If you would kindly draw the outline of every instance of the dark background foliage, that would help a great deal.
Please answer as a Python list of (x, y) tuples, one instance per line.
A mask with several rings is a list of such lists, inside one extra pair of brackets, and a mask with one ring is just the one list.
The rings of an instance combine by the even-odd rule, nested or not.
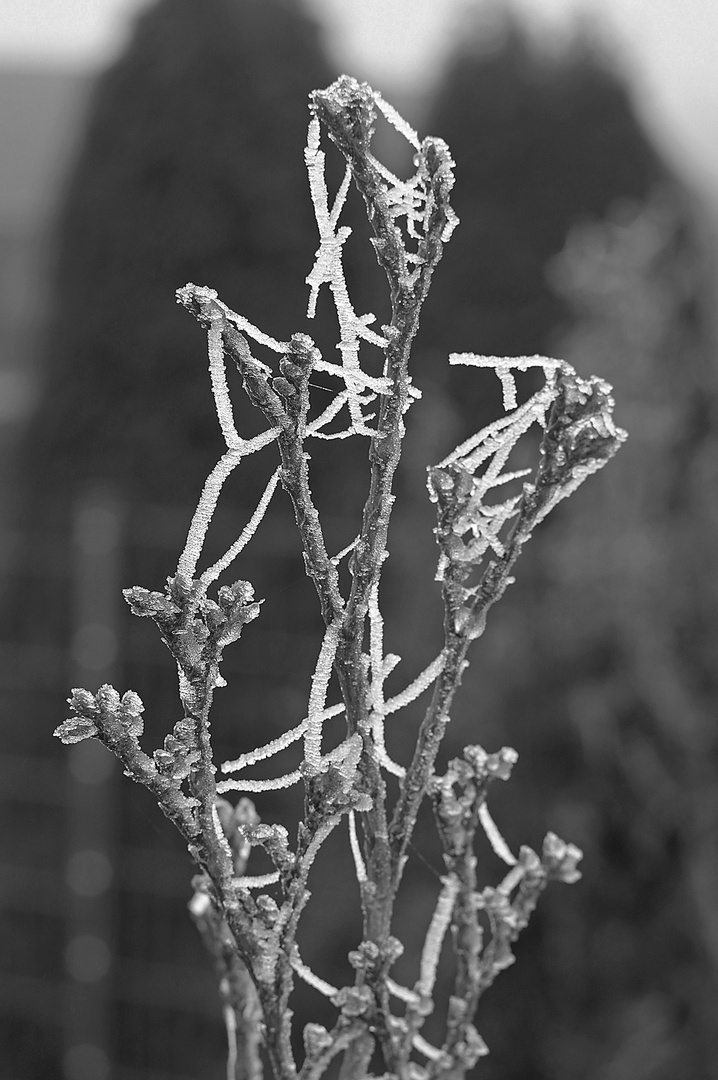
[[(538, 844), (549, 827), (586, 848), (585, 877), (580, 885), (550, 892), (508, 970), (483, 1002), (477, 1025), (493, 1052), (479, 1067), (486, 1080), (694, 1080), (714, 1074), (718, 951), (710, 898), (716, 880), (712, 657), (716, 631), (713, 599), (715, 391), (703, 287), (709, 272), (699, 238), (700, 216), (640, 128), (624, 81), (584, 37), (549, 55), (510, 22), (489, 47), (467, 32), (425, 114), (408, 120), (447, 139), (458, 166), (454, 205), (462, 220), (435, 278), (417, 342), (415, 380), (425, 395), (411, 413), (384, 599), (390, 648), (416, 671), (436, 654), (439, 612), (424, 467), (497, 414), (501, 399), (493, 379), (446, 366), (448, 351), (512, 354), (559, 351), (581, 371), (602, 374), (616, 385), (619, 419), (632, 435), (620, 458), (545, 525), (479, 645), (450, 730), (447, 757), (469, 742), (517, 747), (521, 761), (510, 787), (497, 793), (496, 812), (511, 844)], [(203, 478), (222, 450), (207, 380), (203, 335), (174, 301), (174, 289), (190, 280), (215, 287), (226, 302), (276, 338), (309, 328), (331, 358), (332, 321), (326, 304), (316, 327), (305, 326), (306, 276), (317, 244), (302, 159), (308, 91), (335, 77), (314, 27), (293, 3), (276, 0), (161, 0), (141, 18), (126, 55), (98, 81), (58, 219), (51, 311), (41, 357), (41, 397), (17, 451), (22, 483), (17, 526), (21, 538), (5, 602), (5, 635), (41, 655), (71, 640), (76, 610), (69, 557), (71, 520), (78, 496), (99, 482), (123, 507), (125, 535), (120, 584), (158, 588), (175, 564)], [(114, 905), (116, 961), (107, 979), (113, 1076), (222, 1076), (223, 1036), (209, 963), (185, 911), (191, 871), (186, 854), (143, 790), (117, 786)], [(230, 686), (217, 701), (217, 758), (235, 756), (301, 718), (318, 642), (318, 604), (303, 574), (290, 513), (280, 498), (240, 569), (267, 601), (225, 667)], [(56, 875), (34, 880), (27, 902), (6, 908), (2, 929), (16, 980), (59, 988), (63, 975), (63, 905), (41, 900), (49, 881), (59, 881), (72, 823), (61, 792), (3, 806), (12, 862)], [(319, 866), (301, 947), (326, 978), (339, 985), (348, 977), (346, 952), (356, 943), (355, 884), (343, 837), (334, 836)], [(61, 659), (37, 680), (6, 694), (6, 761), (49, 760), (71, 669)], [(122, 614), (116, 680), (139, 691), (147, 706), (147, 744), (156, 746), (177, 717), (172, 671), (152, 630)], [(363, 448), (332, 445), (314, 461), (317, 492), (332, 547), (347, 544), (364, 489)], [(422, 820), (396, 927), (407, 948), (397, 974), (411, 983), (442, 868), (428, 813)], [(10, 1051), (8, 1076), (61, 1076), (62, 1029), (48, 1008), (6, 1010), (0, 1038)], [(386, 311), (358, 205), (352, 202), (346, 276), (358, 310)], [(244, 524), (269, 473), (260, 454), (229, 487), (212, 542), (218, 552)], [(257, 799), (265, 819), (286, 821), (298, 797), (280, 792)], [(297, 991), (297, 1029), (326, 1008), (312, 991)], [(397, 757), (410, 753), (412, 719), (390, 738)], [(489, 878), (501, 872), (489, 852), (482, 852)], [(438, 1036), (441, 1008), (426, 1032)], [(257, 422), (240, 406), (245, 431)]]

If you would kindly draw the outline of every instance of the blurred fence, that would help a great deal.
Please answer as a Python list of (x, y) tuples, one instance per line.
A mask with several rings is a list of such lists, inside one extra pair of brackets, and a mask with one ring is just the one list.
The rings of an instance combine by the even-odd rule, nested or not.
[[(104, 682), (144, 687), (166, 682), (165, 691), (173, 686), (173, 664), (159, 643), (152, 649), (143, 631), (155, 628), (125, 616), (120, 587), (132, 583), (130, 566), (139, 557), (146, 564), (149, 547), (169, 566), (176, 544), (175, 515), (169, 508), (145, 507), (131, 519), (110, 491), (88, 492), (74, 509), (72, 535), (25, 535), (15, 538), (15, 595), (28, 600), (30, 632), (7, 634), (0, 642), (0, 686), (5, 714), (0, 765), (0, 819), (4, 844), (0, 867), (0, 1080), (54, 1080), (185, 1080), (223, 1076), (224, 1033), (214, 974), (186, 910), (193, 867), (180, 839), (143, 790), (121, 779), (116, 761), (98, 742), (62, 747), (50, 735), (64, 717), (63, 701), (72, 685), (95, 689)], [(43, 611), (70, 611), (66, 627), (41, 626)], [(278, 535), (264, 558), (283, 558), (293, 535)], [(268, 672), (252, 671), (252, 677), (267, 680)], [(231, 678), (231, 656), (224, 667)]]

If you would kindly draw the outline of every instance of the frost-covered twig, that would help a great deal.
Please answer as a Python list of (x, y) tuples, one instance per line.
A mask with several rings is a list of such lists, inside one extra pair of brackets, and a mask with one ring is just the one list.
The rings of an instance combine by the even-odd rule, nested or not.
[(416, 988), (421, 998), (431, 999), (442, 945), (451, 920), (454, 905), (460, 886), (458, 878), (454, 875), (449, 875), (443, 882), (443, 886), (426, 937), (420, 963), (420, 976)]
[(266, 512), (279, 480), (280, 470), (278, 467), (273, 473), (249, 521), (236, 540), (223, 556), (202, 573), (200, 580), (205, 589), (216, 580), (227, 569), (253, 537)]
[[(281, 342), (227, 306), (210, 287), (187, 284), (176, 295), (207, 332), (210, 382), (225, 451), (206, 479), (177, 568), (162, 593), (136, 587), (124, 592), (134, 614), (153, 619), (177, 666), (182, 716), (150, 756), (141, 749), (143, 703), (131, 690), (121, 697), (111, 686), (71, 692), (69, 717), (55, 732), (66, 743), (97, 737), (120, 759), (127, 774), (147, 787), (182, 833), (200, 870), (190, 911), (221, 972), (220, 991), (229, 1041), (228, 1077), (261, 1080), (260, 1033), (275, 1080), (318, 1080), (341, 1054), (340, 1080), (366, 1080), (378, 1046), (386, 1077), (460, 1080), (487, 1049), (472, 1022), (481, 994), (513, 959), (512, 946), (549, 880), (576, 881), (581, 852), (549, 832), (540, 855), (524, 845), (515, 858), (487, 807), (492, 780), (507, 780), (517, 755), (507, 747), (495, 755), (473, 745), (439, 777), (434, 766), (471, 645), (483, 632), (488, 612), (507, 587), (520, 550), (546, 514), (611, 457), (625, 436), (613, 423), (610, 388), (599, 379), (580, 379), (566, 362), (538, 356), (510, 358), (451, 353), (449, 363), (494, 369), (502, 383), (505, 415), (468, 439), (429, 471), (429, 492), (438, 509), (439, 572), (444, 604), (444, 644), (438, 656), (403, 688), (387, 697), (386, 685), (401, 657), (384, 649), (387, 632), (380, 606), (380, 585), (408, 408), (420, 394), (410, 381), (410, 353), (431, 278), (458, 220), (450, 205), (454, 162), (439, 138), (422, 139), (372, 88), (345, 76), (313, 95), (305, 161), (320, 243), (309, 275), (308, 317), (314, 317), (319, 290), (327, 285), (337, 314), (339, 362), (324, 358), (305, 332)], [(239, 579), (208, 594), (252, 540), (280, 486), (291, 500), (307, 575), (315, 585), (324, 624), (305, 717), (221, 765), (221, 772), (237, 774), (217, 783), (209, 721), (224, 651), (261, 612), (250, 583)], [(362, 907), (363, 939), (349, 954), (355, 984), (336, 988), (300, 959), (296, 938), (313, 868), (327, 839), (344, 819)], [(415, 989), (400, 986), (390, 974), (402, 948), (394, 933), (394, 906), (420, 806), (430, 796), (447, 866), (421, 955)], [(311, 488), (309, 442), (357, 437), (368, 439), (368, 494), (351, 543), (330, 558)], [(377, 260), (389, 283), (392, 315), (380, 332), (371, 328), (372, 314), (356, 314), (341, 259), (350, 230), (339, 221), (352, 182), (365, 201)], [(267, 471), (263, 493), (236, 541), (211, 566), (198, 573), (205, 540), (227, 478), (248, 455), (276, 443), (280, 462)], [(335, 1026), (306, 1025), (302, 1066), (294, 1058), (291, 1003), (296, 976), (330, 999), (336, 1010)], [(431, 1008), (440, 955), (451, 941), (456, 969), (443, 1046), (428, 1043), (420, 1031)], [(408, 764), (392, 761), (385, 745), (385, 722), (433, 688)], [(273, 791), (304, 784), (304, 816), (291, 831), (281, 823), (264, 823), (246, 794)], [(414, 155), (415, 173), (404, 180), (376, 159), (370, 143), (380, 113), (406, 139)], [(247, 439), (238, 428), (227, 379), (226, 361), (234, 363), (249, 403), (264, 416), (265, 430)], [(497, 886), (479, 887), (474, 841), (479, 825), (508, 870)], [(533, 471), (510, 461), (514, 448), (533, 427), (542, 434), (538, 464)], [(337, 193), (330, 197), (325, 172), (325, 135), (338, 147), (347, 165)], [(544, 386), (519, 404), (515, 373), (533, 368), (543, 372)], [(316, 409), (310, 389), (314, 369), (338, 383), (330, 402)], [(278, 776), (256, 777), (245, 770), (286, 753), (290, 759)], [(344, 737), (324, 752), (324, 725), (343, 715)], [(347, 556), (350, 585), (342, 592), (339, 564)], [(232, 790), (242, 792), (234, 806), (221, 796)], [(265, 866), (254, 866), (256, 848), (264, 851)], [(269, 351), (268, 363), (253, 354), (257, 348)], [(334, 685), (342, 700), (326, 704)]]
[[(534, 529), (560, 500), (573, 492), (590, 474), (601, 468), (614, 455), (627, 435), (612, 422), (613, 401), (608, 384), (597, 378), (581, 379), (567, 363), (538, 357), (546, 378), (545, 386), (511, 413), (507, 424), (493, 424), (446, 459), (443, 465), (428, 469), (430, 495), (438, 509), (437, 538), (441, 552), (437, 577), (442, 581), (445, 612), (445, 664), (423, 722), (414, 756), (392, 819), (391, 832), (400, 877), (401, 858), (406, 849), (407, 823), (414, 823), (449, 718), (452, 701), (465, 667), (469, 644), (483, 634), (489, 609), (498, 601), (512, 580), (513, 566)], [(524, 483), (520, 494), (497, 505), (486, 501), (492, 489), (506, 480), (503, 469), (516, 443), (534, 423), (544, 432), (533, 483)], [(520, 358), (517, 367), (528, 365), (528, 358)], [(510, 371), (512, 361), (506, 360), (506, 371)]]
[(321, 648), (312, 680), (306, 729), (304, 735), (305, 762), (313, 769), (321, 770), (321, 753), (322, 731), (326, 702), (326, 697), (334, 660), (338, 646), (341, 623), (337, 620), (327, 628)]

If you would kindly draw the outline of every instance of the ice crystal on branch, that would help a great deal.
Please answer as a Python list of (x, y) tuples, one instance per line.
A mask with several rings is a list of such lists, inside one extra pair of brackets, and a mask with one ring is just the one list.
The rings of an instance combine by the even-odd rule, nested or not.
[[(507, 747), (494, 754), (472, 745), (439, 776), (435, 764), (473, 641), (483, 633), (489, 609), (502, 595), (523, 545), (546, 514), (611, 457), (626, 435), (613, 424), (610, 388), (598, 378), (582, 379), (564, 362), (543, 357), (500, 358), (451, 353), (450, 363), (493, 368), (501, 382), (505, 415), (468, 439), (429, 472), (429, 493), (437, 507), (438, 572), (445, 609), (443, 647), (421, 672), (385, 648), (381, 579), (407, 410), (419, 393), (411, 383), (409, 357), (431, 278), (458, 220), (450, 205), (454, 163), (441, 138), (422, 138), (368, 85), (342, 76), (330, 88), (312, 93), (305, 161), (318, 236), (315, 260), (307, 275), (309, 319), (314, 318), (319, 290), (327, 285), (337, 314), (339, 358), (325, 359), (304, 331), (281, 342), (227, 306), (211, 287), (186, 284), (176, 297), (206, 331), (209, 380), (225, 449), (206, 479), (175, 571), (161, 593), (136, 586), (124, 592), (133, 614), (153, 620), (177, 667), (182, 716), (150, 754), (141, 749), (143, 704), (133, 691), (73, 689), (69, 717), (55, 732), (66, 744), (97, 737), (121, 760), (126, 774), (147, 787), (184, 837), (199, 869), (189, 910), (221, 973), (220, 992), (229, 1041), (228, 1077), (261, 1080), (259, 1033), (276, 1080), (318, 1080), (340, 1055), (342, 1080), (364, 1080), (376, 1055), (387, 1079), (458, 1080), (488, 1051), (473, 1023), (480, 996), (513, 958), (512, 947), (549, 880), (576, 881), (581, 851), (549, 832), (540, 856), (526, 844), (514, 855), (487, 807), (492, 783), (509, 779), (517, 754)], [(218, 584), (260, 529), (268, 507), (281, 490), (291, 501), (307, 574), (315, 587), (324, 627), (302, 714), (282, 718), (281, 731), (219, 766), (227, 778), (217, 782), (209, 721), (224, 652), (262, 611), (248, 580)], [(296, 931), (309, 894), (311, 871), (326, 840), (345, 821), (362, 911), (363, 937), (348, 957), (355, 983), (337, 988), (321, 975), (321, 957), (300, 957)], [(395, 982), (390, 971), (402, 951), (393, 912), (421, 803), (430, 798), (446, 864), (412, 988)], [(330, 557), (311, 487), (309, 443), (357, 436), (368, 441), (368, 494), (350, 545)], [(350, 230), (339, 221), (351, 183), (366, 205), (377, 263), (387, 278), (392, 316), (377, 332), (371, 313), (356, 313), (341, 262)], [(223, 556), (200, 570), (206, 537), (229, 474), (259, 450), (272, 457), (257, 506)], [(337, 1011), (332, 1028), (310, 1023), (304, 1030), (305, 1058), (299, 1069), (292, 1050), (291, 1001), (296, 977), (329, 999)], [(375, 158), (370, 143), (380, 113), (407, 140), (414, 154), (415, 173), (404, 181)], [(456, 972), (441, 1046), (424, 1039), (440, 958), (451, 946)], [(304, 817), (295, 823), (263, 822), (248, 795), (295, 786), (304, 786)], [(425, 705), (415, 724), (411, 760), (395, 762), (386, 749), (386, 725), (425, 696)], [(227, 380), (227, 363), (237, 368), (248, 403), (263, 417), (263, 431), (248, 438), (240, 431)], [(479, 831), (505, 867), (498, 885), (479, 883), (475, 847)], [(511, 454), (533, 428), (541, 435), (535, 468), (515, 467)], [(330, 196), (324, 171), (330, 142), (343, 154), (346, 169), (338, 191)], [(532, 367), (542, 371), (545, 385), (520, 404), (515, 375)], [(314, 400), (311, 377), (318, 369), (335, 389), (329, 402)], [(409, 670), (390, 696), (386, 680)], [(346, 556), (349, 585), (344, 587), (338, 565)], [(280, 775), (263, 773), (285, 754)], [(223, 796), (241, 792), (235, 806)]]

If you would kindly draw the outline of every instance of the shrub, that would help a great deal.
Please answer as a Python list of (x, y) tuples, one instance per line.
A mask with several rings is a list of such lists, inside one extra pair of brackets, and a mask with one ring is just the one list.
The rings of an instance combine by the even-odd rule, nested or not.
[[(334, 1027), (306, 1024), (301, 1080), (319, 1078), (341, 1054), (344, 1080), (377, 1072), (398, 1077), (460, 1077), (488, 1050), (472, 1023), (481, 994), (513, 959), (512, 948), (549, 880), (576, 881), (581, 851), (549, 832), (540, 855), (525, 845), (515, 857), (490, 815), (486, 799), (495, 780), (507, 781), (518, 755), (507, 746), (491, 753), (475, 744), (437, 773), (437, 757), (472, 643), (482, 635), (489, 610), (511, 582), (514, 564), (533, 530), (554, 506), (611, 457), (626, 435), (613, 424), (610, 387), (598, 378), (580, 379), (567, 363), (540, 356), (504, 358), (452, 353), (450, 363), (493, 368), (501, 381), (505, 413), (428, 470), (429, 496), (437, 508), (438, 571), (444, 606), (444, 646), (435, 660), (389, 697), (385, 684), (401, 658), (384, 650), (380, 584), (393, 502), (392, 483), (401, 454), (405, 415), (420, 393), (411, 383), (410, 352), (434, 270), (458, 221), (449, 204), (454, 164), (443, 140), (419, 137), (372, 88), (343, 76), (326, 90), (313, 92), (305, 160), (320, 243), (311, 273), (308, 317), (313, 317), (320, 288), (328, 283), (339, 323), (339, 362), (325, 360), (304, 332), (279, 342), (227, 307), (212, 289), (188, 284), (176, 296), (207, 331), (211, 385), (226, 450), (207, 478), (177, 567), (162, 593), (136, 587), (124, 591), (133, 614), (153, 619), (177, 665), (183, 716), (150, 756), (141, 747), (143, 703), (134, 691), (73, 689), (69, 717), (55, 732), (66, 744), (96, 737), (120, 759), (127, 775), (146, 786), (182, 834), (199, 869), (190, 910), (221, 972), (220, 988), (229, 1039), (229, 1077), (260, 1077), (264, 1050), (277, 1080), (290, 1080), (299, 1072), (292, 1046), (290, 998), (297, 977), (329, 997), (337, 1010)], [(325, 629), (311, 683), (306, 714), (269, 742), (219, 766), (226, 779), (217, 782), (209, 720), (224, 652), (262, 612), (250, 583), (240, 579), (213, 589), (253, 536), (280, 485), (291, 498), (306, 568), (317, 592)], [(363, 917), (363, 938), (348, 955), (356, 976), (351, 986), (332, 987), (299, 954), (296, 929), (308, 899), (311, 868), (328, 835), (346, 822)], [(446, 864), (412, 988), (398, 985), (390, 973), (402, 949), (391, 918), (420, 805), (430, 799)], [(368, 493), (356, 537), (343, 551), (330, 556), (310, 486), (309, 443), (348, 438), (368, 440)], [(341, 263), (348, 231), (338, 220), (352, 181), (365, 202), (377, 261), (388, 279), (392, 319), (376, 332), (372, 316), (355, 313)], [(207, 532), (227, 477), (249, 454), (275, 446), (280, 458), (247, 525), (223, 556), (202, 571), (198, 569)], [(414, 148), (416, 172), (407, 182), (394, 175), (371, 154), (371, 136), (381, 113)], [(421, 1034), (432, 1008), (437, 966), (448, 932), (455, 957), (455, 982), (448, 1005), (443, 1046), (431, 1045)], [(392, 761), (385, 742), (385, 721), (431, 690), (409, 763)], [(262, 823), (249, 794), (303, 784), (304, 814), (291, 833), (284, 823)], [(227, 359), (238, 369), (246, 396), (267, 426), (247, 440), (237, 430), (227, 382)], [(474, 841), (480, 827), (508, 870), (499, 885), (479, 887)], [(323, 132), (347, 159), (344, 181), (330, 202), (324, 172)], [(296, 768), (274, 779), (256, 779), (247, 769), (292, 747), (298, 748)], [(533, 430), (541, 435), (536, 468), (509, 468), (512, 451)], [(542, 386), (519, 404), (516, 374), (532, 368), (544, 378)], [(344, 722), (343, 737), (329, 750), (326, 726)], [(336, 388), (328, 402), (312, 378), (317, 371)], [(371, 346), (382, 363), (360, 363), (360, 349)], [(271, 865), (269, 873), (256, 873), (259, 848)], [(255, 358), (256, 345), (279, 358), (268, 363)], [(241, 796), (234, 805), (223, 796), (236, 790)]]

